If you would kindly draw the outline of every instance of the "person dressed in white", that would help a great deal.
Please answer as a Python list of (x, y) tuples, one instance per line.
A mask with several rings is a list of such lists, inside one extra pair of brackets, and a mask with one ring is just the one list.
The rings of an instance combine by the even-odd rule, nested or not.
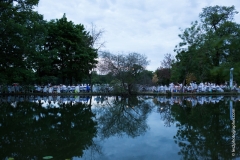
[(78, 84), (75, 88), (75, 93), (79, 93), (79, 86)]
[(63, 84), (61, 88), (61, 89), (63, 93), (67, 92), (67, 88), (66, 85)]
[(172, 83), (170, 83), (170, 92), (173, 92), (174, 88), (174, 84)]
[(48, 92), (51, 93), (53, 92), (53, 88), (51, 87), (50, 86)]
[(61, 93), (60, 88), (60, 86), (57, 86), (57, 93)]
[(195, 81), (194, 84), (194, 91), (197, 92), (198, 88), (197, 84), (196, 83)]
[(13, 85), (11, 88), (11, 93), (15, 93), (15, 87)]
[(67, 88), (69, 90), (67, 91), (71, 93), (72, 92), (71, 87), (69, 84)]
[(202, 81), (199, 85), (199, 88), (202, 93), (204, 89), (203, 88), (204, 86)]
[(170, 90), (169, 87), (168, 88), (165, 84), (164, 89), (164, 93), (167, 93), (165, 92)]
[(43, 89), (43, 93), (46, 93), (48, 89), (46, 85)]

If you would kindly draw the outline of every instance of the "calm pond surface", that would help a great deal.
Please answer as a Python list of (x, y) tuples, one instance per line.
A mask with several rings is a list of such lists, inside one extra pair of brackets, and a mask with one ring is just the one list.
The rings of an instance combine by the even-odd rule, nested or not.
[(179, 97), (153, 96), (136, 96), (132, 97), (110, 96), (112, 97), (102, 96), (85, 97), (83, 96), (31, 96), (1, 96), (0, 98), (0, 132), (1, 136), (0, 145), (0, 160), (6, 160), (13, 157), (16, 160), (38, 160), (43, 159), (68, 160), (90, 160), (94, 159), (99, 160), (154, 160), (201, 159), (240, 159), (240, 96), (183, 96)]

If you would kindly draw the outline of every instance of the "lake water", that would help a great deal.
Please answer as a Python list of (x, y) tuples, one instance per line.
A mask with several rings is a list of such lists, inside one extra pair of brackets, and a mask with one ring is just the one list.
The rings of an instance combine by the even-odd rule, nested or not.
[(131, 97), (111, 96), (95, 96), (91, 97), (77, 96), (70, 96), (0, 96), (0, 132), (1, 136), (0, 145), (0, 159), (5, 160), (11, 158), (23, 160), (32, 159), (30, 160), (49, 159), (64, 160), (68, 159), (75, 160), (148, 160), (204, 159), (240, 159), (240, 140), (239, 136), (240, 130), (240, 96), (183, 96), (179, 97), (153, 96), (135, 96)]

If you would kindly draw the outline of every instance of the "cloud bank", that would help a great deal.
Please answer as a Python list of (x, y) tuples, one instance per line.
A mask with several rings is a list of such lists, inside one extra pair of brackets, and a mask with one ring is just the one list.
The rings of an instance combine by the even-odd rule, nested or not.
[[(240, 1), (236, 0), (198, 0), (194, 1), (190, 0), (173, 0), (169, 1), (159, 0), (133, 0), (129, 1), (125, 0), (69, 0), (71, 1), (63, 0), (40, 0), (38, 7), (36, 9), (40, 14), (44, 15), (44, 19), (48, 20), (61, 18), (65, 12), (68, 19), (76, 24), (83, 24), (87, 30), (90, 30), (93, 23), (96, 26), (98, 30), (105, 30), (101, 41), (105, 42), (105, 47), (101, 50), (106, 50), (116, 54), (121, 53), (137, 52), (146, 55), (150, 61), (150, 65), (146, 69), (154, 71), (159, 67), (164, 56), (164, 54), (169, 53), (175, 56), (174, 47), (180, 42), (180, 38), (177, 35), (181, 33), (180, 28), (184, 29), (190, 26), (191, 22), (199, 19), (199, 15), (204, 7), (217, 5), (222, 6), (230, 6), (234, 5), (236, 10), (240, 12)], [(239, 23), (240, 21), (240, 16), (239, 14), (235, 16), (235, 21)]]

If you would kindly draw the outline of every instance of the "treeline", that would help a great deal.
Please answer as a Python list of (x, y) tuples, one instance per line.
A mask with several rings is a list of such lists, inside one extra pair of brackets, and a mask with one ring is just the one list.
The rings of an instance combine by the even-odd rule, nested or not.
[(71, 21), (68, 21), (65, 14), (59, 19), (48, 21), (44, 20), (42, 15), (35, 11), (34, 12), (34, 7), (38, 5), (39, 0), (5, 0), (0, 2), (0, 71), (0, 84), (18, 83), (25, 84), (30, 84), (35, 83), (42, 84), (51, 82), (52, 83), (66, 83), (71, 84), (75, 82), (80, 82), (84, 79), (88, 78), (92, 69), (96, 66), (97, 62), (96, 58), (98, 57), (97, 50), (93, 47), (95, 39), (84, 27), (82, 24), (75, 24)]
[[(221, 6), (216, 6), (203, 8), (202, 13), (199, 14), (200, 21), (194, 21), (189, 28), (183, 29), (180, 35), (181, 41), (175, 48), (176, 57), (172, 57), (171, 54), (166, 54), (160, 68), (156, 69), (154, 73), (145, 69), (149, 62), (146, 56), (138, 53), (120, 54), (116, 55), (108, 52), (98, 52), (99, 47), (94, 45), (102, 32), (90, 34), (82, 24), (75, 24), (71, 21), (67, 21), (65, 13), (62, 18), (49, 21), (44, 20), (42, 15), (35, 11), (34, 8), (38, 4), (39, 0), (6, 0), (0, 2), (0, 84), (4, 84), (19, 83), (23, 85), (36, 83), (39, 84), (54, 83), (58, 84), (89, 83), (111, 83), (122, 87), (129, 93), (136, 88), (137, 84), (159, 84), (167, 85), (171, 82), (182, 83), (186, 84), (192, 81), (201, 82), (213, 82), (219, 84), (229, 80), (229, 70), (234, 67), (233, 75), (235, 82), (240, 82), (240, 25), (234, 22), (234, 16), (238, 13), (233, 5), (229, 7)], [(98, 72), (93, 72), (98, 67)], [(97, 58), (102, 60), (98, 62)], [(105, 73), (100, 75), (98, 73)]]
[(199, 15), (200, 21), (196, 21), (192, 22), (190, 27), (182, 30), (182, 33), (178, 35), (181, 39), (181, 42), (177, 45), (174, 50), (176, 54), (175, 58), (171, 58), (170, 54), (166, 54), (163, 65), (154, 72), (158, 75), (159, 83), (168, 83), (169, 81), (183, 83), (188, 83), (192, 81), (201, 82), (211, 82), (219, 84), (224, 82), (229, 81), (230, 68), (234, 68), (233, 73), (234, 80), (236, 83), (240, 81), (240, 25), (234, 21), (234, 17), (238, 12), (236, 11), (234, 6), (227, 7), (225, 6), (212, 6), (204, 8)]

